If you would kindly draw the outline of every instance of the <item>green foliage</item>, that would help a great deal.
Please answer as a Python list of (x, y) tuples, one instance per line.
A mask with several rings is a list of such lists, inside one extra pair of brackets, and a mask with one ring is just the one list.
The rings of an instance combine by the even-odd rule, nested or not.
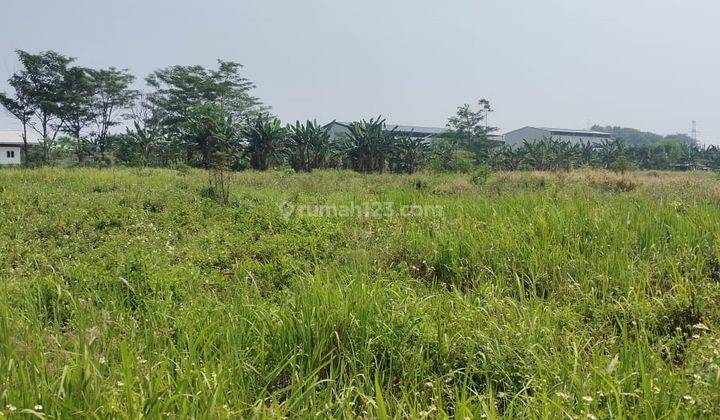
[(471, 152), (460, 148), (452, 141), (444, 139), (434, 140), (431, 155), (429, 161), (429, 168), (435, 172), (459, 172), (463, 173), (470, 172), (476, 166), (474, 156)]
[(344, 139), (344, 147), (345, 153), (352, 169), (360, 173), (380, 172), (384, 171), (389, 158), (396, 152), (396, 141), (395, 129), (391, 130), (386, 130), (385, 120), (380, 115), (375, 119), (357, 121), (350, 124), (348, 134)]
[(121, 162), (131, 166), (147, 166), (152, 162), (153, 152), (156, 152), (162, 140), (161, 133), (159, 129), (152, 127), (142, 127), (139, 121), (134, 121), (134, 130), (126, 129), (126, 134), (113, 136), (110, 141), (115, 150), (115, 154)]
[(455, 146), (463, 149), (473, 154), (476, 165), (484, 162), (488, 162), (492, 150), (500, 146), (502, 143), (488, 139), (488, 135), (497, 131), (497, 128), (487, 126), (487, 120), (489, 113), (493, 112), (489, 101), (485, 99), (478, 100), (479, 109), (475, 110), (471, 109), (469, 104), (465, 104), (457, 109), (456, 114), (448, 119), (448, 125), (449, 131), (441, 136)]
[(89, 76), (91, 80), (93, 94), (92, 99), (92, 115), (96, 129), (90, 141), (99, 152), (102, 158), (106, 152), (110, 148), (109, 139), (111, 129), (121, 124), (119, 113), (131, 106), (138, 96), (138, 92), (129, 88), (135, 77), (126, 70), (121, 70), (111, 67), (107, 69), (89, 70)]
[(623, 174), (631, 168), (631, 164), (629, 160), (623, 155), (616, 158), (610, 165), (610, 169), (617, 173)]
[[(320, 168), (350, 168), (361, 173), (380, 172), (412, 173), (428, 168), (436, 172), (470, 172), (479, 165), (488, 165), (497, 170), (569, 171), (583, 167), (610, 169), (622, 172), (632, 168), (660, 170), (717, 170), (720, 166), (720, 150), (715, 146), (700, 147), (694, 140), (683, 134), (663, 136), (622, 127), (592, 127), (613, 134), (612, 141), (574, 144), (551, 138), (513, 148), (489, 137), (497, 129), (488, 125), (488, 116), (493, 110), (488, 99), (479, 99), (476, 109), (465, 103), (448, 120), (448, 132), (430, 138), (398, 137), (393, 129), (388, 131), (383, 118), (353, 122), (348, 128), (348, 136), (331, 140), (325, 130), (314, 121), (281, 127), (281, 123), (267, 115), (267, 109), (252, 93), (256, 85), (242, 75), (242, 64), (219, 60), (216, 69), (199, 66), (172, 66), (154, 71), (145, 80), (150, 91), (144, 95), (130, 88), (136, 78), (126, 70), (114, 68), (96, 69), (74, 65), (74, 59), (53, 51), (34, 53), (18, 50), (19, 69), (7, 80), (12, 92), (0, 94), (0, 105), (18, 121), (25, 137), (34, 130), (41, 138), (43, 164), (111, 165), (117, 162), (125, 165), (167, 167), (180, 162), (195, 166), (209, 167), (207, 149), (202, 143), (207, 136), (198, 139), (188, 125), (198, 107), (211, 105), (222, 108), (235, 124), (234, 130), (244, 133), (233, 141), (226, 165), (230, 170), (267, 169), (274, 164), (289, 165), (296, 171), (308, 172)], [(36, 158), (37, 152), (25, 146), (23, 156)], [(121, 125), (134, 127), (123, 134), (116, 133)], [(25, 158), (25, 164), (37, 163)]]
[(262, 171), (268, 170), (271, 166), (272, 162), (280, 156), (284, 151), (285, 140), (287, 134), (280, 121), (266, 114), (261, 114), (256, 117), (247, 124), (244, 128), (242, 134), (246, 142), (245, 155), (249, 157), (250, 161), (250, 166), (254, 169)]
[(390, 156), (389, 161), (390, 169), (394, 172), (412, 174), (424, 168), (430, 149), (427, 140), (419, 138), (405, 137), (398, 137), (396, 141), (394, 153)]
[(329, 156), (332, 154), (334, 146), (326, 129), (318, 125), (316, 121), (308, 121), (303, 125), (297, 120), (295, 125), (288, 125), (286, 129), (287, 136), (285, 145), (288, 153), (290, 166), (296, 171), (310, 172), (314, 169), (324, 168), (327, 165)]
[(481, 165), (475, 170), (473, 172), (471, 176), (471, 181), (474, 185), (479, 186), (484, 185), (492, 174), (493, 170), (489, 165)]
[(621, 139), (629, 144), (634, 145), (659, 144), (667, 141), (691, 145), (696, 143), (694, 139), (684, 134), (678, 134), (665, 136), (654, 133), (641, 131), (636, 129), (616, 126), (605, 126), (593, 125), (591, 130), (609, 133), (615, 138)]
[(223, 106), (209, 103), (195, 106), (191, 111), (188, 120), (184, 122), (182, 130), (185, 138), (189, 140), (189, 149), (199, 153), (202, 157), (203, 166), (209, 170), (211, 196), (224, 204), (229, 203), (229, 180), (227, 172), (233, 155), (238, 153), (238, 145), (236, 141), (236, 134), (232, 119)]

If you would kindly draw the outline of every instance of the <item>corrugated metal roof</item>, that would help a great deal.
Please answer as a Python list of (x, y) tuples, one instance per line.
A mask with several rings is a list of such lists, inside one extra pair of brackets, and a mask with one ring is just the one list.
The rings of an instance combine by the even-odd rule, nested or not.
[[(22, 131), (8, 130), (0, 130), (0, 144), (11, 145), (23, 145)], [(27, 140), (28, 144), (36, 145), (40, 144), (40, 141), (36, 139), (32, 132), (27, 132)]]
[(589, 130), (565, 129), (561, 128), (557, 128), (537, 127), (537, 128), (548, 131), (552, 133), (565, 133), (577, 135), (601, 135), (610, 137), (609, 133), (602, 132)]
[[(386, 129), (391, 130), (395, 130), (399, 132), (408, 133), (410, 132), (428, 134), (441, 134), (447, 132), (448, 128), (418, 126), (402, 125), (386, 123)], [(347, 127), (351, 125), (351, 122), (347, 122), (333, 121), (337, 124)], [(326, 127), (332, 124), (332, 123), (326, 125)]]
[(390, 124), (386, 124), (386, 127), (390, 130), (396, 129), (396, 131), (403, 132), (427, 133), (432, 134), (441, 134), (447, 132), (448, 130), (447, 128), (431, 127), (416, 126), (400, 125)]

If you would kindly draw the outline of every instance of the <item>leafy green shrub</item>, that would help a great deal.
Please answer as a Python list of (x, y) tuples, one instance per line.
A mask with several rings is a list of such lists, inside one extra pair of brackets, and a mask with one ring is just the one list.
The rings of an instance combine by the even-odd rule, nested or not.
[(473, 153), (469, 152), (468, 150), (452, 150), (442, 154), (436, 154), (431, 157), (429, 161), (429, 166), (432, 171), (437, 172), (450, 172), (469, 173), (475, 166)]
[(173, 163), (170, 167), (171, 169), (176, 171), (177, 173), (181, 175), (185, 175), (189, 174), (192, 169), (193, 168), (189, 165), (181, 162), (176, 162), (178, 163)]
[(492, 168), (488, 165), (479, 165), (479, 167), (473, 171), (471, 177), (471, 181), (474, 185), (479, 186), (486, 184), (489, 178), (493, 172)]

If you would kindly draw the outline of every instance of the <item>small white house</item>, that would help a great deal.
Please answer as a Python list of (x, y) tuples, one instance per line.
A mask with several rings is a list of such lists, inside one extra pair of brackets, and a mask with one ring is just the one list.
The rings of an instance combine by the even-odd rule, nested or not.
[[(0, 131), (0, 166), (13, 165), (22, 165), (22, 156), (23, 141), (22, 132), (18, 131), (11, 131)], [(28, 146), (32, 147), (40, 145), (40, 143), (29, 131), (27, 137)]]
[(511, 146), (517, 146), (522, 145), (524, 141), (531, 142), (536, 142), (546, 138), (550, 138), (563, 141), (569, 141), (573, 144), (577, 144), (581, 142), (589, 143), (596, 143), (605, 139), (609, 140), (612, 136), (608, 133), (595, 131), (553, 128), (532, 127), (528, 126), (516, 130), (505, 133), (504, 137), (505, 143)]

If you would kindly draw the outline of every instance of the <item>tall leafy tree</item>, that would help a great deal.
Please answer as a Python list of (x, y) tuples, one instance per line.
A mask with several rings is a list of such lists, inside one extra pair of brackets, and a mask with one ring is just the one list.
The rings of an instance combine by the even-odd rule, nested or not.
[(58, 103), (61, 99), (63, 88), (63, 80), (68, 66), (75, 60), (54, 51), (47, 51), (36, 54), (32, 54), (18, 49), (17, 54), (23, 69), (18, 76), (27, 79), (34, 103), (35, 101), (37, 122), (34, 126), (40, 135), (45, 139), (54, 140), (63, 125), (63, 121), (58, 112)]
[(191, 111), (190, 118), (182, 125), (188, 137), (192, 139), (195, 149), (200, 152), (203, 157), (203, 165), (209, 170), (211, 193), (212, 197), (224, 203), (228, 203), (229, 195), (229, 185), (227, 173), (231, 157), (235, 150), (236, 129), (231, 117), (222, 105), (209, 103), (195, 106)]
[[(0, 104), (6, 109), (8, 113), (15, 117), (21, 123), (23, 144), (23, 154), (27, 157), (28, 148), (28, 144), (27, 140), (28, 136), (28, 127), (35, 110), (34, 105), (27, 95), (27, 91), (23, 88), (24, 87), (16, 82), (13, 86), (15, 89), (15, 93), (13, 97), (5, 93), (0, 93)], [(25, 165), (29, 164), (25, 158), (23, 161)], [(11, 79), (11, 84), (13, 83)]]
[(222, 105), (207, 103), (198, 105), (192, 108), (189, 118), (183, 124), (184, 135), (189, 139), (193, 151), (199, 155), (202, 166), (208, 169), (218, 165), (221, 158), (228, 159), (237, 143), (232, 143), (235, 138), (235, 129), (232, 118)]
[(129, 87), (135, 79), (127, 70), (121, 70), (111, 67), (109, 69), (89, 70), (88, 74), (90, 87), (94, 94), (92, 100), (92, 118), (96, 129), (92, 141), (103, 157), (108, 148), (108, 138), (111, 128), (120, 124), (122, 112), (130, 107), (139, 93)]
[(474, 155), (476, 163), (481, 163), (486, 161), (489, 157), (493, 149), (501, 145), (502, 143), (488, 139), (488, 135), (498, 130), (494, 127), (490, 127), (487, 123), (488, 114), (494, 111), (487, 99), (480, 99), (478, 102), (478, 108), (473, 110), (469, 104), (464, 104), (458, 108), (455, 115), (449, 118), (447, 126), (450, 130), (443, 136), (450, 141), (451, 147), (459, 147), (469, 151)]
[(192, 110), (196, 106), (208, 103), (222, 105), (226, 111), (236, 121), (242, 121), (261, 112), (263, 108), (258, 98), (254, 97), (251, 93), (256, 86), (241, 74), (242, 65), (229, 61), (218, 60), (218, 69), (208, 69), (202, 66), (174, 66), (158, 70), (147, 77), (146, 82), (153, 90), (147, 97), (148, 101), (154, 108), (156, 119), (160, 121), (165, 132), (182, 143), (186, 150), (187, 160), (191, 160), (191, 147), (188, 139), (182, 137), (182, 123), (188, 119)]
[(54, 51), (47, 51), (36, 54), (17, 49), (16, 53), (21, 66), (20, 70), (12, 74), (8, 81), (15, 91), (14, 96), (2, 95), (2, 105), (22, 123), (24, 142), (23, 146), (25, 155), (27, 151), (27, 127), (33, 128), (42, 138), (44, 147), (44, 157), (47, 161), (49, 151), (63, 125), (64, 121), (58, 109), (63, 92), (63, 82), (67, 66), (74, 60)]
[(79, 161), (84, 160), (92, 151), (91, 145), (85, 137), (85, 131), (94, 122), (94, 103), (95, 85), (91, 74), (93, 70), (77, 66), (66, 70), (62, 88), (62, 94), (58, 106), (58, 113), (64, 122), (63, 131), (72, 137), (75, 144), (75, 153)]

